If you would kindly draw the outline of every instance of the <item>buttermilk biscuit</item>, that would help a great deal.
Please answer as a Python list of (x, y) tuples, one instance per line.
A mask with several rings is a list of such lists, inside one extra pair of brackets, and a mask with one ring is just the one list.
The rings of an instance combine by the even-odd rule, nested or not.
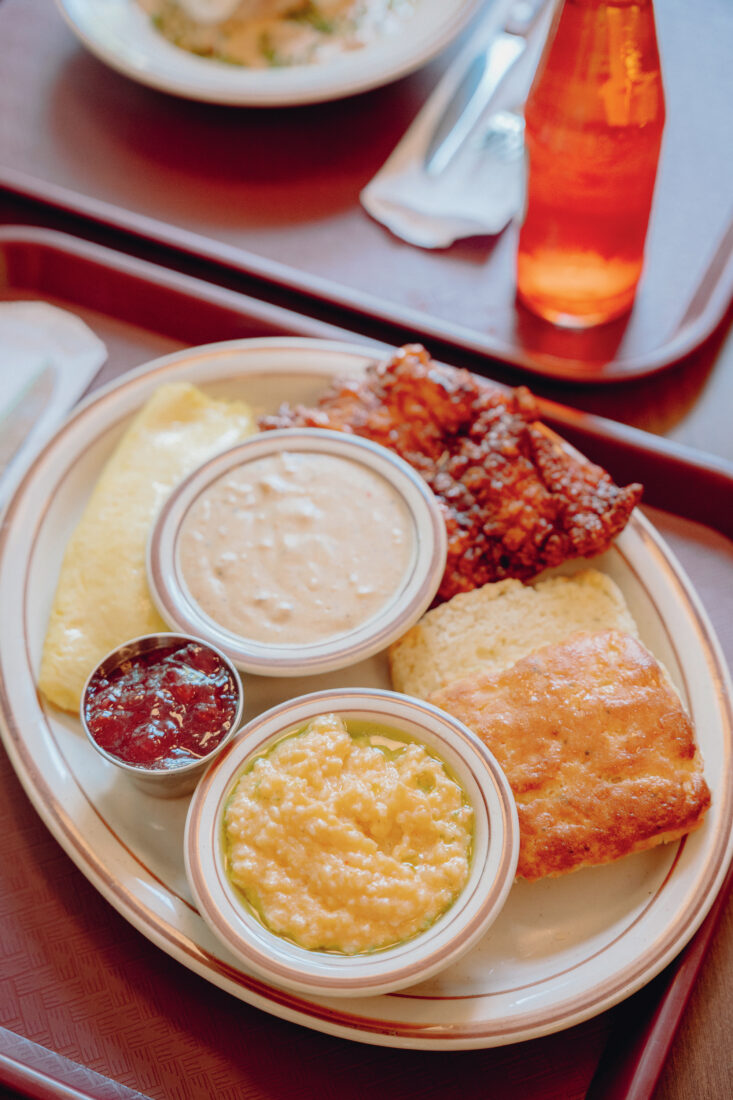
[(391, 679), (395, 690), (424, 698), (449, 682), (477, 671), (499, 672), (539, 647), (558, 641), (579, 630), (595, 631), (614, 628), (636, 636), (637, 629), (620, 590), (610, 578), (591, 568), (571, 577), (557, 576), (528, 586), (512, 579), (485, 585), (469, 593), (462, 593), (429, 612), (389, 649)]
[(455, 682), (429, 696), (431, 702), (459, 718), (481, 738), (503, 767), (516, 799), (521, 835), (518, 875), (530, 880), (569, 872), (588, 865), (601, 864), (682, 836), (699, 826), (711, 801), (690, 721), (663, 668), (637, 639), (615, 630), (579, 634), (530, 654), (505, 671), (483, 672)]

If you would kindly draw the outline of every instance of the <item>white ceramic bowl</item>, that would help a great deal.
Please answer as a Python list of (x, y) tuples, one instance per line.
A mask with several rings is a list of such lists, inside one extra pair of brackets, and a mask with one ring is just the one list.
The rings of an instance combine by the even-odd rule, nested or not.
[(479, 0), (419, 0), (412, 17), (405, 20), (403, 32), (384, 36), (359, 50), (348, 51), (317, 64), (253, 69), (194, 55), (169, 43), (157, 30), (136, 0), (55, 0), (70, 28), (91, 52), (114, 69), (143, 84), (191, 99), (231, 105), (278, 106), (313, 103), (337, 99), (386, 84), (415, 70), (444, 49), (463, 30), (479, 8)]
[[(224, 654), (201, 639), (170, 633), (158, 633), (135, 638), (114, 649), (102, 659), (88, 677), (82, 693), (80, 708), (80, 720), (90, 743), (103, 758), (114, 765), (145, 793), (164, 798), (174, 798), (190, 793), (210, 763), (236, 733), (242, 720), (244, 696), (241, 680), (236, 669)], [(140, 655), (169, 647), (178, 643), (196, 643), (214, 652), (229, 672), (237, 693), (236, 710), (229, 730), (208, 754), (200, 758), (166, 768), (159, 768), (129, 763), (103, 748), (96, 740), (87, 722), (86, 710), (87, 696), (90, 686), (99, 675), (120, 667), (123, 663)]]
[[(388, 691), (346, 689), (312, 693), (277, 706), (246, 725), (207, 771), (193, 795), (186, 823), (184, 850), (187, 875), (202, 917), (225, 946), (255, 973), (277, 985), (313, 995), (336, 996), (377, 995), (416, 983), (447, 967), (471, 948), (484, 934), (498, 914), (514, 881), (519, 847), (519, 828), (515, 803), (507, 779), (486, 747), (460, 722), (430, 704)], [(236, 780), (254, 758), (284, 736), (299, 729), (317, 715), (334, 712), (347, 720), (378, 721), (420, 742), (442, 759), (462, 786), (474, 810), (474, 833), (469, 879), (453, 905), (425, 931), (396, 946), (371, 953), (343, 955), (303, 948), (270, 931), (240, 899), (226, 872), (222, 823), (225, 807)]]
[[(406, 462), (379, 444), (340, 432), (316, 429), (289, 429), (262, 433), (204, 463), (178, 486), (166, 500), (150, 533), (147, 558), (149, 587), (157, 607), (171, 629), (203, 638), (225, 653), (239, 669), (260, 675), (279, 676), (316, 675), (352, 665), (382, 650), (413, 625), (429, 607), (442, 579), (446, 558), (446, 526), (436, 500), (426, 483)], [(255, 461), (282, 452), (328, 455), (366, 468), (386, 482), (405, 505), (413, 548), (411, 559), (394, 593), (376, 613), (347, 633), (337, 633), (310, 643), (285, 645), (243, 637), (210, 618), (189, 592), (178, 557), (182, 527), (190, 511), (216, 480)], [(336, 568), (349, 569), (348, 544), (345, 536), (343, 558)], [(297, 603), (297, 590), (291, 594)]]

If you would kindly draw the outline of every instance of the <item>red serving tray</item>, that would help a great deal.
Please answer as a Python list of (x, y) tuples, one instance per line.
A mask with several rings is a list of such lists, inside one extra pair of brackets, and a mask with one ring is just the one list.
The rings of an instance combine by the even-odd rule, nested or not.
[(271, 288), (291, 288), (313, 301), (333, 303), (359, 317), (387, 321), (431, 342), (484, 354), (544, 376), (591, 383), (627, 379), (661, 370), (696, 348), (722, 319), (733, 294), (733, 148), (725, 138), (733, 89), (730, 43), (733, 39), (733, 8), (727, 0), (666, 0), (655, 7), (669, 110), (643, 281), (631, 317), (581, 334), (555, 329), (514, 302), (515, 224), (496, 238), (479, 237), (430, 253), (399, 241), (365, 215), (358, 194), (391, 152), (444, 70), (452, 50), (421, 71), (390, 86), (348, 100), (311, 107), (271, 110), (231, 108), (194, 103), (158, 93), (114, 73), (84, 51), (49, 0), (2, 0), (0, 14), (0, 187), (213, 262), (231, 274), (255, 276)]
[[(445, 1055), (367, 1047), (286, 1024), (234, 999), (169, 958), (124, 921), (75, 868), (30, 806), (4, 752), (0, 749), (0, 826), (4, 848), (0, 869), (0, 967), (0, 1084), (34, 1098), (91, 1097), (95, 1100), (125, 1100), (140, 1093), (155, 1100), (247, 1100), (248, 1096), (357, 1099), (377, 1090), (385, 1100), (478, 1094), (490, 1086), (493, 1100), (579, 1100), (590, 1087), (594, 1100), (651, 1097), (693, 982), (726, 900), (723, 890), (698, 933), (678, 959), (643, 990), (614, 1009), (565, 1032), (510, 1047)], [(334, 327), (58, 233), (17, 227), (0, 229), (0, 299), (39, 298), (70, 309), (85, 319), (107, 344), (110, 359), (94, 381), (95, 386), (148, 359), (195, 342), (279, 334), (359, 339)], [(710, 524), (733, 536), (733, 474), (704, 456), (592, 416), (545, 404), (546, 418), (619, 476), (625, 465), (646, 482), (649, 499), (664, 499), (669, 481), (674, 479), (677, 517), (658, 511), (653, 518), (694, 580), (729, 660), (733, 653), (733, 595), (728, 584), (732, 549), (727, 539), (680, 516), (699, 514), (700, 497), (710, 500)]]

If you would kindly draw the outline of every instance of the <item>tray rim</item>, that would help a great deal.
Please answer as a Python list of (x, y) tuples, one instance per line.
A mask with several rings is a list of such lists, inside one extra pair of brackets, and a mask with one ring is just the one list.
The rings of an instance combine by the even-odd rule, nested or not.
[[(204, 235), (116, 205), (0, 164), (0, 187), (11, 194), (84, 219), (108, 229), (122, 231), (143, 242), (162, 245), (192, 259), (211, 264), (223, 271), (255, 278), (276, 289), (283, 289), (298, 296), (304, 305), (309, 301), (323, 303), (358, 317), (412, 330), (418, 338), (439, 341), (448, 347), (490, 357), (532, 376), (592, 387), (641, 379), (668, 369), (702, 346), (724, 320), (733, 299), (733, 216), (709, 261), (688, 308), (665, 344), (640, 356), (612, 360), (594, 374), (589, 374), (582, 361), (555, 358), (544, 364), (535, 358), (447, 320), (433, 321), (429, 315), (406, 306), (395, 307), (371, 294), (339, 285), (331, 280), (209, 238)], [(713, 283), (707, 296), (701, 293), (711, 277)]]
[[(235, 311), (242, 316), (273, 324), (297, 326), (299, 336), (332, 339), (360, 344), (378, 350), (391, 350), (396, 344), (361, 333), (246, 293), (120, 250), (106, 244), (51, 227), (12, 222), (0, 225), (0, 246), (30, 247), (70, 254), (88, 264), (105, 269), (121, 276), (154, 283), (183, 296), (204, 301), (208, 306)], [(550, 398), (535, 397), (544, 421), (555, 426), (560, 433), (580, 433), (585, 438), (599, 438), (615, 447), (633, 452), (635, 461), (640, 453), (652, 460), (684, 465), (727, 484), (733, 491), (733, 462), (628, 424), (578, 409)], [(708, 523), (733, 541), (733, 528)], [(513, 388), (510, 384), (480, 375), (498, 388), (505, 390)], [(696, 518), (680, 509), (667, 509), (692, 520)]]

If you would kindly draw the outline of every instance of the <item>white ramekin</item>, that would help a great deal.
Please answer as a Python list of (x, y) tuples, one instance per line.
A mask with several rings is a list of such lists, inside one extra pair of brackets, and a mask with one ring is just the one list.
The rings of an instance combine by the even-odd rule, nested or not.
[[(147, 552), (148, 581), (152, 595), (162, 617), (173, 630), (201, 637), (225, 653), (240, 670), (261, 675), (287, 677), (319, 674), (350, 666), (384, 649), (394, 640), (408, 630), (430, 606), (442, 578), (448, 550), (444, 519), (434, 495), (419, 474), (399, 457), (377, 443), (344, 433), (318, 429), (287, 429), (262, 433), (202, 464), (169, 495), (152, 529)], [(284, 645), (253, 640), (234, 633), (210, 618), (190, 595), (178, 561), (178, 547), (182, 524), (190, 508), (213, 483), (229, 472), (255, 460), (282, 452), (329, 454), (366, 467), (384, 479), (404, 501), (412, 527), (413, 552), (411, 562), (393, 597), (373, 616), (348, 633), (340, 633), (310, 644)]]

